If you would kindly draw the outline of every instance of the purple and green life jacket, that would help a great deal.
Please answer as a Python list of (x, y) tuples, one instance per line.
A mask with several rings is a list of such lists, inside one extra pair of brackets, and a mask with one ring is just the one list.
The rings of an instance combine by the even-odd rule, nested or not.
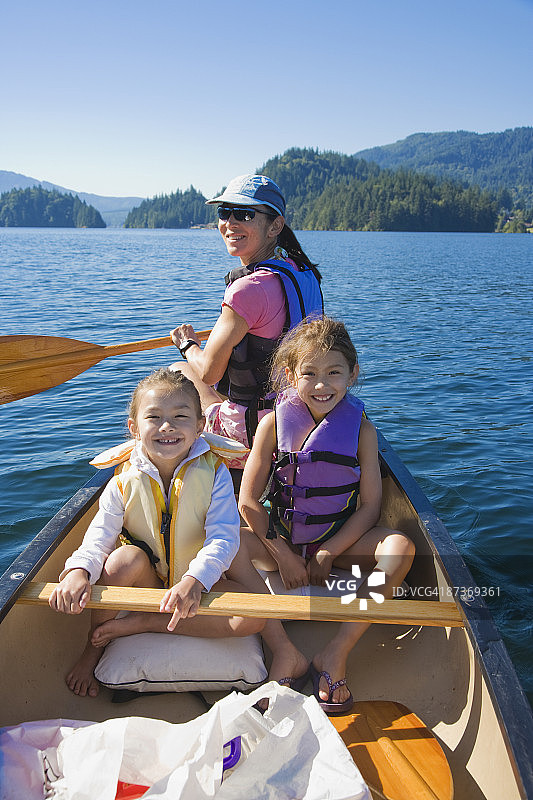
[(295, 391), (285, 392), (275, 408), (277, 447), (269, 496), (272, 505), (270, 537), (276, 532), (298, 545), (325, 540), (333, 536), (355, 510), (359, 492), (360, 468), (357, 456), (359, 433), (364, 406), (358, 398), (348, 395), (332, 409), (320, 423), (315, 422), (308, 408)]

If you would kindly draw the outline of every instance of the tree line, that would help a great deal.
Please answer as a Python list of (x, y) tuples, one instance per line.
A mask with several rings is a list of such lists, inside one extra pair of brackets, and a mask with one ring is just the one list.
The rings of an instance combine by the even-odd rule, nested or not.
[[(497, 198), (488, 192), (455, 181), (417, 173), (413, 171), (382, 169), (376, 164), (343, 154), (307, 149), (293, 148), (270, 160), (256, 171), (270, 177), (280, 186), (287, 200), (287, 221), (293, 228), (302, 230), (427, 231), (458, 231), (489, 232), (495, 230), (500, 209)], [(192, 186), (188, 190), (147, 200), (131, 211), (126, 220), (125, 227), (184, 228), (216, 222), (214, 208), (205, 205), (206, 198)]]
[(24, 189), (14, 189), (0, 195), (0, 227), (68, 227), (106, 228), (105, 223), (97, 209), (80, 200), (77, 195), (63, 194), (56, 191), (48, 191), (39, 186)]
[(464, 188), (456, 183), (401, 170), (381, 172), (378, 179), (370, 178), (364, 181), (353, 180), (328, 186), (315, 201), (305, 217), (305, 228), (321, 230), (382, 231), (494, 232), (498, 209), (497, 204), (490, 194), (475, 187)]
[(131, 210), (125, 220), (124, 227), (129, 228), (188, 228), (194, 225), (204, 225), (215, 220), (213, 208), (205, 205), (206, 198), (191, 186), (187, 191), (178, 191), (169, 195), (157, 196), (150, 200), (145, 200), (137, 207)]
[(457, 231), (494, 232), (498, 214), (498, 202), (491, 194), (476, 187), (465, 187), (458, 182), (401, 169), (397, 170), (382, 169), (374, 163), (333, 153), (321, 153), (308, 149), (293, 149), (266, 162), (260, 170), (279, 183), (286, 193), (289, 225), (301, 229), (321, 230), (400, 231)]
[(479, 134), (465, 131), (430, 133), (418, 133), (392, 144), (361, 151), (356, 155), (382, 167), (395, 169), (399, 167), (458, 180), (462, 183), (475, 184), (497, 195), (503, 188), (509, 192), (508, 210), (516, 209), (529, 210), (529, 219), (533, 208), (533, 127), (521, 127), (496, 133)]

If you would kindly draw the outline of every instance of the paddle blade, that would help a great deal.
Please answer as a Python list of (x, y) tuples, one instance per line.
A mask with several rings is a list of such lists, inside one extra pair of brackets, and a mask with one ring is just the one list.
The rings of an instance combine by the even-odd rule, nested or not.
[(1, 337), (0, 360), (0, 403), (3, 404), (27, 397), (56, 386), (74, 377), (95, 364), (105, 357), (104, 348), (87, 342), (60, 337), (21, 335)]
[(452, 800), (454, 792), (452, 774), (445, 755), (438, 741), (418, 716), (401, 704), (391, 701), (357, 701), (348, 714), (329, 718), (341, 736), (365, 780), (376, 796), (400, 800)]
[[(107, 357), (173, 346), (170, 336), (127, 343), (101, 346), (82, 341), (62, 337), (44, 336), (18, 335), (0, 337), (0, 404), (11, 402), (41, 392), (58, 385), (81, 373)], [(210, 330), (197, 332), (200, 341), (205, 341), (210, 334)]]
[(87, 342), (63, 337), (24, 335), (0, 336), (0, 365), (12, 363), (14, 367), (18, 361), (26, 362), (31, 359), (75, 352), (86, 349), (94, 349), (95, 345)]

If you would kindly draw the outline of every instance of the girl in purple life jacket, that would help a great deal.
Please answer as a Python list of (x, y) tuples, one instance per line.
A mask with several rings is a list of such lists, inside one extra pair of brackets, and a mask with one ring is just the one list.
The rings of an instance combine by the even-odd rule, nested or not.
[[(382, 491), (376, 429), (364, 415), (362, 402), (346, 393), (357, 380), (359, 369), (356, 351), (343, 324), (328, 318), (305, 321), (287, 334), (274, 356), (273, 385), (280, 392), (275, 411), (260, 422), (242, 480), (239, 509), (249, 527), (241, 530), (241, 555), (245, 550), (257, 569), (278, 570), (287, 590), (311, 584), (325, 586), (333, 566), (351, 571), (354, 565), (371, 574), (357, 591), (358, 598), (368, 596), (368, 586), (379, 586), (378, 592), (388, 599), (402, 582), (414, 559), (414, 545), (405, 534), (379, 526)], [(326, 646), (314, 654), (311, 663), (289, 640), (280, 621), (270, 620), (261, 633), (273, 655), (270, 678), (300, 690), (311, 676), (315, 696), (327, 713), (347, 713), (354, 701), (345, 679), (348, 655), (370, 624), (365, 622), (342, 622)], [(261, 592), (261, 577), (240, 573), (240, 581)], [(261, 502), (270, 480), (271, 513)]]

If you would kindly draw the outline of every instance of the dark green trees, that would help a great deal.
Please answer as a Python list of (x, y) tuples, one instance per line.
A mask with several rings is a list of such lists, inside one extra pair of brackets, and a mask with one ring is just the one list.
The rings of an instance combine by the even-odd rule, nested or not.
[(446, 232), (455, 231), (488, 232), (494, 231), (498, 208), (496, 203), (489, 194), (473, 187), (463, 188), (460, 184), (404, 171), (393, 172), (388, 170), (381, 172), (378, 178), (363, 181), (353, 180), (346, 183), (328, 186), (315, 202), (305, 219), (305, 228), (318, 229), (383, 231), (429, 231)]
[(125, 220), (124, 227), (129, 228), (188, 228), (194, 225), (201, 225), (214, 221), (214, 212), (212, 207), (205, 205), (206, 198), (191, 186), (185, 193), (178, 190), (174, 194), (158, 196), (152, 199), (143, 201), (139, 207), (132, 209)]
[(373, 161), (383, 168), (397, 169), (401, 166), (406, 169), (477, 185), (486, 190), (496, 193), (503, 187), (507, 189), (512, 203), (511, 207), (526, 209), (533, 207), (533, 127), (522, 127), (495, 133), (478, 134), (466, 131), (415, 134), (395, 143), (358, 152), (357, 157)]
[(48, 191), (39, 186), (35, 186), (22, 190), (15, 189), (0, 196), (0, 227), (80, 227), (105, 228), (106, 226), (99, 212), (93, 207), (88, 205), (72, 194), (62, 194), (56, 191)]
[(490, 194), (475, 187), (465, 187), (457, 182), (404, 170), (381, 169), (375, 164), (335, 153), (319, 153), (314, 150), (291, 149), (284, 154), (268, 161), (258, 171), (268, 175), (279, 184), (286, 197), (288, 210), (287, 219), (294, 228), (317, 230), (461, 231), (494, 232), (499, 205)]
[[(438, 175), (431, 175), (429, 168), (418, 171), (411, 167), (385, 168), (357, 157), (311, 149), (292, 148), (259, 166), (256, 172), (268, 175), (280, 185), (287, 202), (287, 223), (296, 229), (417, 231), (459, 231), (488, 232), (503, 228), (507, 220), (517, 214), (516, 193), (519, 188), (505, 181), (506, 176), (510, 180), (515, 173), (500, 165), (497, 190), (483, 189), (472, 183), (469, 170), (480, 154), (473, 147), (481, 141), (485, 165), (492, 160), (508, 163), (501, 155), (503, 146), (512, 147), (517, 157), (521, 154), (522, 175), (527, 175), (527, 158), (531, 159), (531, 129), (520, 129), (500, 135), (488, 135), (484, 138), (474, 134), (419, 134), (405, 141), (413, 151), (427, 146), (427, 137), (440, 137), (449, 157), (453, 144), (455, 156), (462, 159), (463, 180), (445, 171)], [(214, 221), (214, 211), (204, 205), (206, 199), (191, 186), (188, 190), (147, 200), (131, 211), (126, 221), (126, 227), (189, 227)], [(524, 210), (524, 220), (531, 220), (531, 210)]]

